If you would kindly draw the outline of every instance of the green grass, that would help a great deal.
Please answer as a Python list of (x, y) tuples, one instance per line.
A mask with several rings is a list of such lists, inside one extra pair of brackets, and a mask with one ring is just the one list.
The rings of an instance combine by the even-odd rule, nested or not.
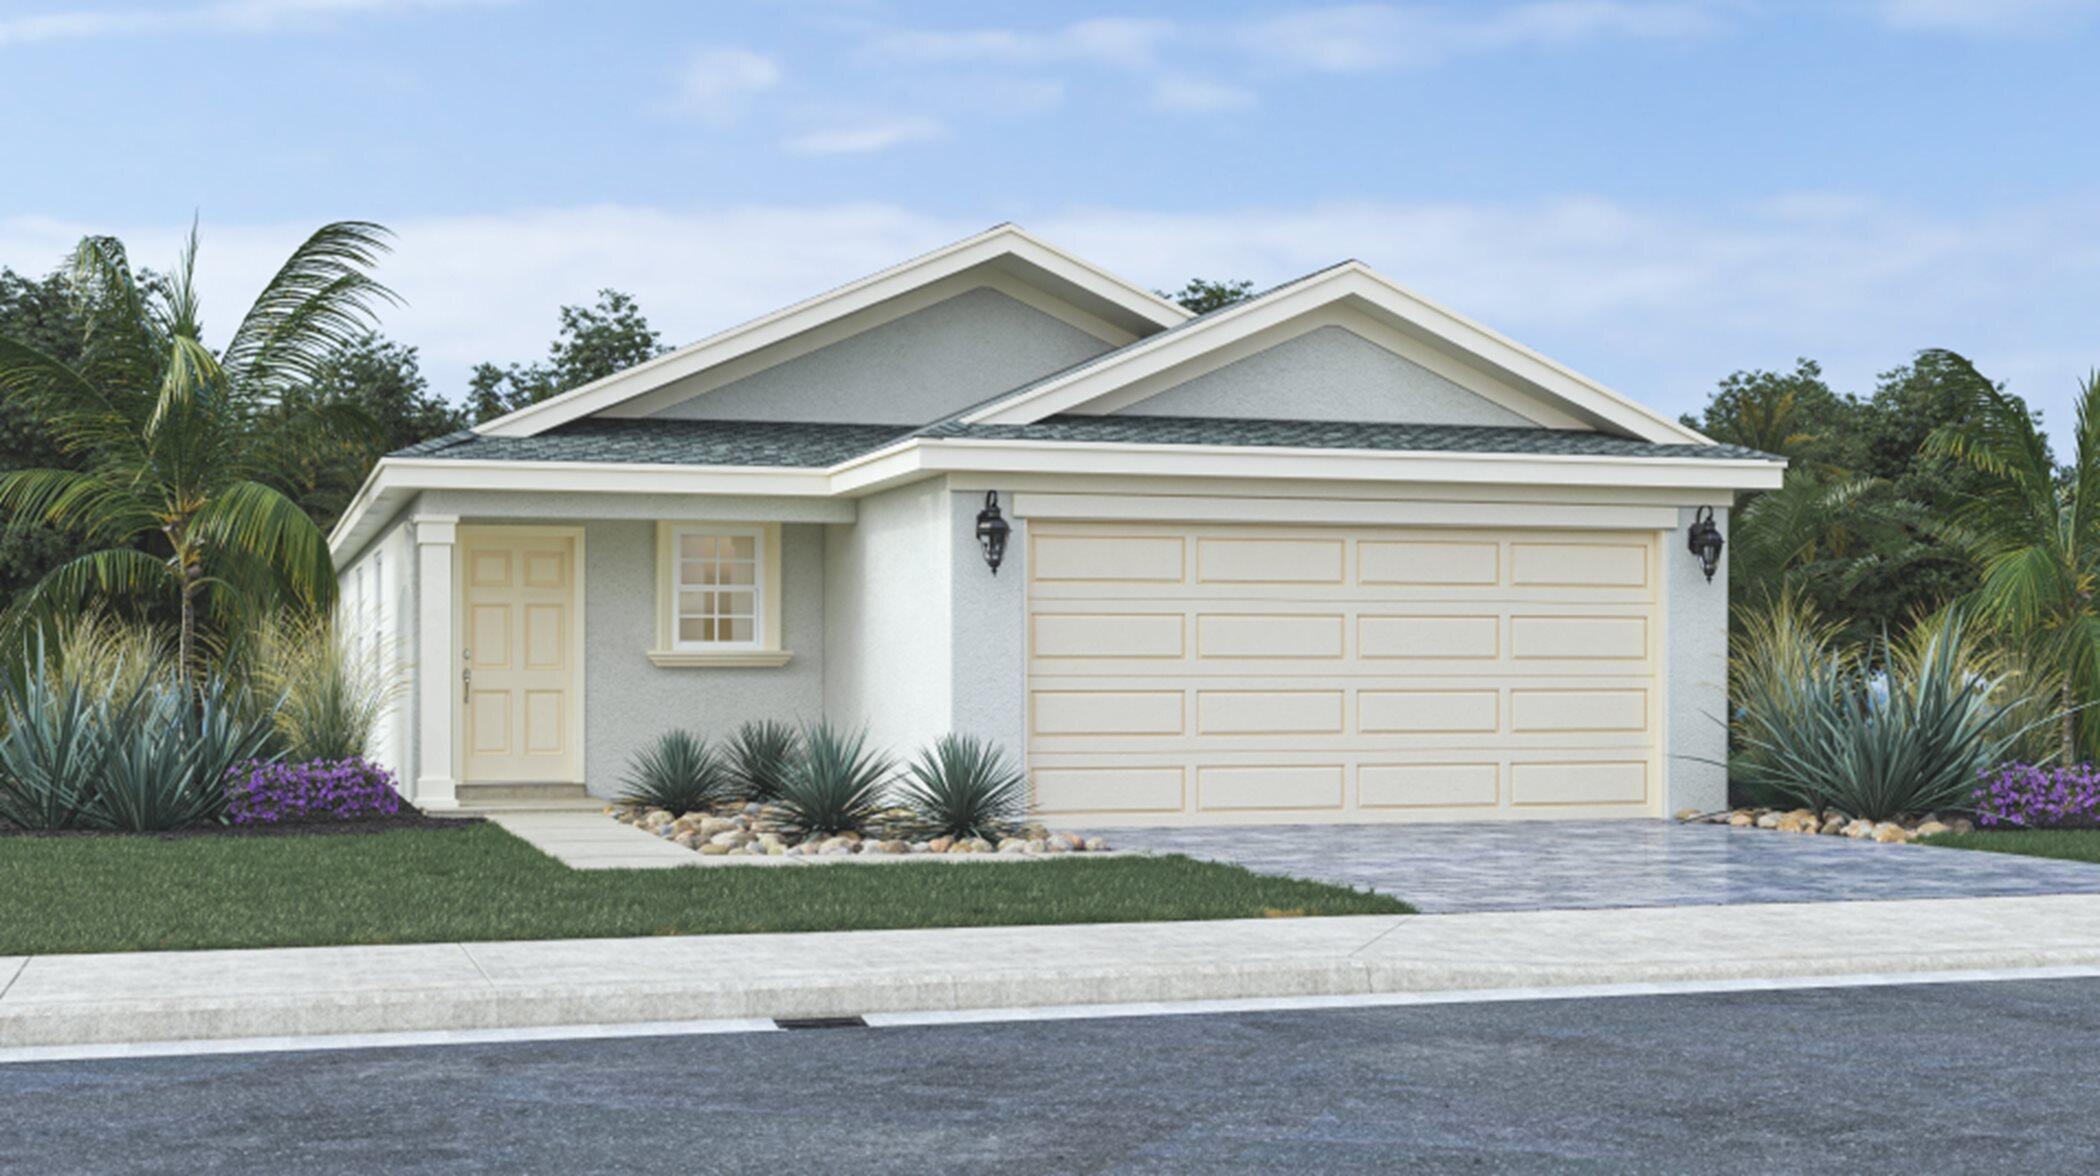
[(1979, 831), (1963, 834), (1941, 834), (1925, 839), (1923, 843), (1935, 846), (2100, 863), (2100, 830), (2028, 830), (2024, 831)]
[(267, 837), (0, 837), (0, 955), (16, 954), (1098, 922), (1199, 920), (1285, 914), (1321, 915), (1407, 913), (1411, 908), (1392, 898), (1181, 858), (1124, 858), (1038, 862), (604, 871), (572, 871), (491, 824), (455, 829), (404, 829), (370, 834)]

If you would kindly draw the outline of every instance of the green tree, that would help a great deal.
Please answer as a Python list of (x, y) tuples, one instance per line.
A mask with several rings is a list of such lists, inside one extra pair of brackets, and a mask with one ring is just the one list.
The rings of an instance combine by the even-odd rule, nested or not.
[[(291, 430), (303, 428), (306, 434), (294, 448), (286, 476), (298, 501), (323, 529), (332, 525), (379, 458), (391, 451), (465, 427), (464, 412), (431, 393), (420, 369), (417, 349), (391, 341), (373, 330), (348, 341), (317, 368), (310, 386), (293, 390), (272, 414)], [(328, 425), (328, 432), (316, 432), (315, 425)]]
[(1858, 410), (1857, 402), (1833, 392), (1815, 361), (1799, 358), (1793, 371), (1739, 370), (1722, 379), (1701, 416), (1683, 415), (1682, 422), (1723, 443), (1740, 445), (1787, 457), (1793, 463), (1821, 466), (1827, 471), (1843, 470), (1845, 441)]
[(1177, 292), (1155, 291), (1160, 297), (1168, 299), (1199, 315), (1247, 300), (1254, 294), (1254, 282), (1247, 280), (1231, 280), (1217, 281), (1193, 277)]
[(307, 433), (304, 412), (293, 422), (276, 414), (312, 384), (339, 350), (370, 328), (375, 304), (393, 297), (368, 272), (385, 248), (385, 229), (357, 221), (325, 225), (297, 248), (267, 284), (219, 353), (206, 345), (195, 283), (196, 233), (164, 284), (141, 283), (118, 240), (85, 238), (73, 255), (67, 277), (86, 325), (78, 358), (70, 363), (27, 341), (0, 338), (0, 398), (28, 411), (78, 466), (12, 470), (0, 475), (0, 510), (77, 529), (94, 548), (52, 569), (9, 610), (10, 622), (62, 614), (95, 600), (172, 598), (179, 611), (179, 666), (186, 675), (198, 670), (200, 624), (207, 610), (224, 617), (273, 603), (294, 602), (319, 610), (333, 601), (334, 576), (325, 541), (311, 518), (284, 491), (285, 449)]
[(1977, 560), (1981, 578), (1971, 598), (1981, 614), (1996, 623), (2030, 665), (2045, 666), (2061, 694), (2064, 710), (2058, 746), (2064, 763), (2075, 762), (2081, 749), (2092, 750), (2100, 725), (2091, 713), (2074, 710), (2081, 700), (2100, 700), (2100, 607), (2096, 607), (2096, 588), (2100, 588), (2100, 372), (2084, 380), (2077, 403), (2074, 452), (2069, 466), (2059, 469), (2034, 415), (2021, 400), (1988, 381), (1962, 358), (1944, 352), (1937, 361), (1962, 374), (1960, 384), (1971, 400), (1961, 423), (1937, 426), (1924, 444), (1927, 454), (1954, 460), (1976, 475), (1970, 495), (1956, 508), (1964, 539)]
[(489, 362), (477, 365), (470, 373), (467, 410), (477, 422), (492, 419), (634, 366), (667, 351), (632, 296), (609, 288), (599, 290), (597, 303), (589, 307), (567, 305), (560, 307), (558, 336), (550, 345), (548, 361), (543, 364), (498, 366)]
[[(56, 272), (41, 279), (32, 279), (0, 267), (0, 336), (17, 338), (69, 363), (77, 360), (84, 329), (62, 274)], [(9, 519), (0, 525), (0, 608), (34, 584), (44, 573), (82, 551), (78, 537), (34, 519)], [(0, 399), (0, 471), (66, 463), (53, 437), (36, 416), (19, 405)]]

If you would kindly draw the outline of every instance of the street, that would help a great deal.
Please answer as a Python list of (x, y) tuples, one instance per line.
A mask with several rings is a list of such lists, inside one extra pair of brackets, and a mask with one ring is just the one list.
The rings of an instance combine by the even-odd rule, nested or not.
[(1013, 1171), (1426, 1170), (1504, 1171), (2055, 1170), (2089, 1167), (2100, 1150), (2094, 1047), (2100, 1039), (2100, 980), (2049, 980), (916, 1027), (0, 1065), (0, 1172), (675, 1172), (790, 1168), (914, 1172), (998, 1166)]

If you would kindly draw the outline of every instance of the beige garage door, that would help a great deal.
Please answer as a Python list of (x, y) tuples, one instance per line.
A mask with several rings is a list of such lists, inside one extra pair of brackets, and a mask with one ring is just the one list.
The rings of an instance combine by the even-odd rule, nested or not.
[(1028, 531), (1030, 765), (1038, 807), (1056, 820), (1138, 824), (1651, 815), (1659, 810), (1657, 553), (1654, 533), (1460, 531), (1034, 522)]

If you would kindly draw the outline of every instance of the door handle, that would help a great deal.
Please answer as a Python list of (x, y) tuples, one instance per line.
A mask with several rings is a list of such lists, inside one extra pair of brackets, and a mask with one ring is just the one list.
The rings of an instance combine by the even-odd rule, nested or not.
[(462, 704), (471, 704), (471, 650), (462, 650), (463, 667), (461, 672), (462, 688)]

